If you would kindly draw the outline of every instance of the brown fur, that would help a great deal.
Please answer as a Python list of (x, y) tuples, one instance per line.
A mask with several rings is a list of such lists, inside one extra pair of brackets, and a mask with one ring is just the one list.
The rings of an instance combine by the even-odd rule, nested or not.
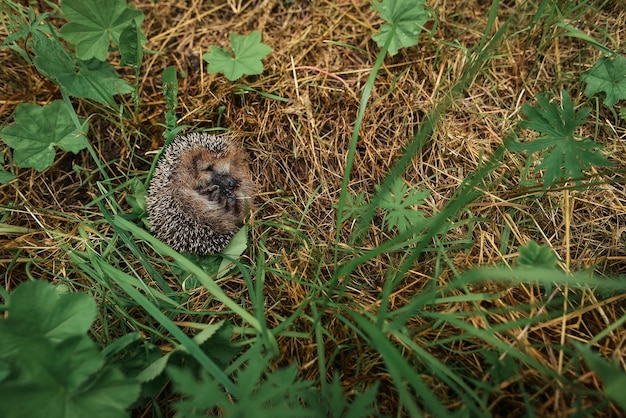
[[(252, 192), (253, 186), (250, 180), (250, 173), (243, 153), (237, 149), (230, 149), (226, 155), (216, 155), (201, 147), (196, 147), (181, 157), (179, 169), (172, 178), (172, 183), (176, 194), (181, 202), (189, 207), (189, 212), (196, 218), (198, 222), (211, 225), (216, 232), (225, 233), (235, 231), (241, 227), (248, 212), (250, 203), (248, 199)], [(219, 202), (209, 199), (197, 190), (211, 183), (215, 173), (226, 174), (231, 176), (240, 183), (234, 191), (235, 198), (238, 202), (234, 210), (228, 210)], [(209, 167), (214, 171), (208, 171)]]

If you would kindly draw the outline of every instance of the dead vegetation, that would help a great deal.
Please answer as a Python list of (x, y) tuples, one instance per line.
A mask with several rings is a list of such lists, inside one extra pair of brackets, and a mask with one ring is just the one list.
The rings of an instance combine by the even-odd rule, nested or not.
[[(101, 110), (79, 102), (84, 114), (93, 115), (90, 140), (118, 184), (145, 173), (162, 143), (164, 103), (160, 76), (165, 67), (175, 65), (180, 73), (178, 123), (202, 130), (220, 125), (237, 133), (251, 157), (253, 173), (260, 190), (251, 223), (249, 262), (255, 263), (254, 254), (263, 250), (266, 264), (265, 291), (268, 327), (276, 327), (306, 301), (310, 279), (321, 285), (332, 277), (337, 203), (361, 91), (379, 51), (370, 34), (382, 23), (368, 2), (356, 1), (140, 1), (134, 4), (146, 14), (143, 29), (149, 41), (140, 79), (141, 107), (133, 119), (113, 120)], [(525, 161), (507, 153), (501, 167), (487, 181), (493, 186), (467, 208), (468, 215), (481, 220), (469, 231), (467, 223), (449, 231), (448, 238), (474, 244), (447, 252), (448, 261), (420, 258), (389, 298), (388, 310), (400, 309), (434, 280), (442, 284), (459, 272), (480, 265), (514, 264), (518, 247), (532, 240), (553, 247), (565, 272), (589, 269), (612, 276), (626, 273), (626, 189), (621, 172), (588, 189), (569, 191), (569, 202), (558, 188), (537, 198), (536, 189), (519, 186)], [(501, 145), (520, 116), (520, 107), (541, 92), (568, 89), (573, 98), (583, 98), (580, 76), (601, 54), (580, 39), (554, 36), (559, 31), (548, 23), (530, 26), (538, 2), (502, 1), (496, 25), (515, 15), (505, 36), (464, 93), (453, 98), (432, 135), (404, 174), (405, 181), (432, 191), (422, 210), (431, 215), (442, 209), (465, 178)], [(447, 97), (470, 63), (467, 50), (482, 42), (490, 1), (456, 1), (429, 2), (436, 15), (430, 34), (424, 32), (419, 45), (387, 58), (377, 79), (360, 134), (349, 190), (370, 197), (431, 111)], [(87, 153), (59, 155), (55, 165), (43, 173), (16, 168), (17, 180), (0, 188), (0, 219), (6, 230), (0, 236), (0, 264), (6, 289), (32, 277), (51, 280), (69, 277), (81, 281), (62, 247), (81, 247), (80, 224), (99, 229), (99, 236), (111, 234), (93, 202), (100, 194), (96, 181), (101, 179)], [(528, 329), (513, 326), (497, 338), (525, 348), (538, 363), (586, 387), (599, 390), (601, 383), (592, 372), (571, 368), (556, 347), (568, 340), (586, 342), (624, 316), (625, 293), (600, 299), (591, 291), (569, 291), (567, 306), (555, 306), (538, 286), (485, 283), (482, 292), (502, 292), (500, 297), (474, 305), (465, 303), (438, 305), (437, 309), (461, 313), (481, 309), (485, 315), (463, 318), (477, 328), (518, 320), (522, 314), (539, 315), (541, 311), (509, 309), (518, 305), (548, 303), (548, 312), (564, 307), (565, 315), (549, 317)], [(398, 415), (398, 396), (380, 355), (330, 312), (324, 319), (326, 355), (329, 373), (338, 373), (347, 392), (381, 381), (377, 408), (381, 414)], [(208, 74), (201, 56), (211, 45), (226, 46), (230, 32), (246, 33), (257, 29), (274, 52), (266, 58), (262, 76), (244, 78), (240, 84), (287, 99), (282, 101), (242, 90), (219, 74)], [(528, 367), (521, 367), (516, 378), (489, 397), (493, 416), (520, 416), (525, 412), (519, 381), (531, 395), (537, 416), (568, 416), (578, 394)], [(433, 328), (434, 319), (416, 314), (408, 323), (416, 341), (428, 341), (431, 353), (453, 369), (472, 370), (475, 381), (480, 382), (489, 367), (479, 355), (486, 343), (473, 338), (440, 345), (436, 341), (464, 332), (452, 325)], [(1, 125), (11, 123), (11, 113), (19, 102), (44, 104), (59, 96), (58, 88), (7, 50), (1, 49)], [(397, 268), (398, 255), (383, 254), (353, 271), (341, 302), (375, 314), (380, 305), (379, 296), (389, 269)], [(579, 19), (569, 22), (601, 42), (624, 48), (626, 11), (611, 1), (569, 13)], [(625, 163), (626, 126), (603, 109), (585, 129), (603, 145), (620, 172)], [(319, 376), (317, 340), (279, 336), (280, 363), (297, 363), (304, 379), (330, 378)], [(626, 333), (618, 326), (595, 345), (599, 352), (624, 366)], [(374, 248), (390, 236), (377, 217), (359, 250)], [(461, 405), (446, 386), (433, 380), (431, 390), (452, 409)], [(245, 298), (245, 283), (235, 276), (221, 285), (233, 299)], [(350, 247), (345, 241), (355, 224), (346, 221), (340, 234), (347, 254)], [(619, 409), (609, 404), (597, 416), (619, 416)], [(310, 324), (304, 319), (293, 326), (310, 333)], [(194, 298), (187, 307), (202, 309), (206, 303)], [(115, 198), (122, 203), (128, 190), (122, 189)], [(40, 11), (51, 11), (43, 1)]]

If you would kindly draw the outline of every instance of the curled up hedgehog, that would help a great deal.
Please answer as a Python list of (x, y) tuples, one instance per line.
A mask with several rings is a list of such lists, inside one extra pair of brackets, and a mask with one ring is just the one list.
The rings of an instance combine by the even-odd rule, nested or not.
[(178, 251), (202, 255), (220, 253), (242, 225), (251, 207), (254, 186), (244, 153), (229, 137), (217, 136), (199, 132), (176, 136), (158, 162), (149, 186), (147, 201), (151, 230), (156, 237)]

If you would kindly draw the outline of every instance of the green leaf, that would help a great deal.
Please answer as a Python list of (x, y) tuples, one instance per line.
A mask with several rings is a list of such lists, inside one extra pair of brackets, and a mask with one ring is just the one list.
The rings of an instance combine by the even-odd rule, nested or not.
[(247, 247), (247, 241), (248, 227), (244, 224), (227, 245), (220, 254), (223, 257), (218, 270), (218, 278), (222, 277), (236, 265), (230, 259), (238, 259)]
[[(233, 331), (222, 322), (206, 325), (204, 329), (193, 338), (193, 341), (205, 351), (208, 356), (224, 369), (227, 364), (239, 349), (235, 347), (229, 342)], [(171, 357), (176, 354), (185, 356), (189, 354), (188, 350), (184, 346), (180, 345), (171, 351), (159, 358), (153, 362), (138, 374), (137, 379), (141, 382), (147, 382), (155, 379), (161, 375), (170, 361)]]
[(353, 399), (352, 404), (344, 391), (340, 376), (335, 371), (332, 381), (328, 384), (322, 387), (321, 395), (321, 399), (312, 399), (310, 404), (317, 405), (324, 409), (317, 416), (340, 417), (351, 417), (351, 418), (376, 416), (376, 409), (374, 405), (376, 401), (376, 393), (378, 389), (378, 382), (365, 392), (361, 393), (357, 392), (355, 388), (350, 389)]
[[(379, 204), (380, 208), (384, 210), (384, 216), (383, 220), (388, 231), (392, 231), (395, 227), (401, 233), (417, 227), (425, 221), (425, 214), (415, 208), (419, 205), (424, 204), (425, 200), (430, 194), (429, 190), (418, 190), (412, 187), (408, 188), (401, 178), (396, 178), (390, 188), (389, 193), (382, 195)], [(379, 190), (378, 186), (375, 187)]]
[(222, 410), (224, 416), (285, 417), (315, 416), (313, 412), (316, 405), (303, 405), (302, 399), (309, 398), (312, 387), (312, 381), (297, 380), (297, 369), (294, 365), (271, 372), (266, 372), (266, 361), (258, 356), (251, 359), (245, 367), (240, 369), (237, 380), (240, 396), (234, 401), (227, 397), (223, 388), (207, 373), (202, 373), (199, 380), (188, 370), (183, 370), (175, 368), (167, 368), (176, 389), (186, 395), (184, 399), (174, 405), (180, 416), (188, 418), (205, 416), (201, 412), (218, 407)]
[(517, 259), (517, 265), (521, 267), (553, 268), (555, 267), (557, 259), (552, 249), (546, 246), (540, 246), (535, 241), (531, 241), (526, 245), (519, 248), (519, 256)]
[(0, 392), (2, 399), (0, 403), (0, 416), (7, 418), (29, 417), (68, 418), (91, 416), (124, 417), (128, 415), (126, 410), (139, 394), (140, 387), (135, 381), (124, 377), (119, 370), (105, 366), (105, 356), (86, 334), (96, 317), (96, 303), (88, 294), (71, 293), (61, 294), (59, 289), (44, 281), (30, 281), (21, 284), (14, 290), (8, 302), (9, 317), (0, 320), (0, 339), (2, 346), (0, 353)]
[(170, 66), (163, 70), (162, 77), (163, 93), (166, 100), (166, 108), (165, 117), (167, 128), (164, 135), (176, 128), (177, 124), (177, 119), (176, 114), (177, 104), (178, 84), (176, 68), (175, 66)]
[(76, 129), (69, 111), (63, 101), (54, 101), (44, 107), (26, 103), (19, 104), (15, 112), (15, 124), (7, 126), (0, 132), (0, 136), (8, 146), (14, 149), (14, 162), (21, 167), (31, 167), (39, 171), (43, 170), (52, 165), (55, 155), (55, 147), (76, 153), (87, 146), (85, 135), (88, 128), (87, 122), (80, 120), (82, 124), (82, 130)]
[(380, 48), (384, 46), (390, 36), (392, 39), (388, 51), (392, 57), (402, 48), (414, 46), (417, 44), (420, 33), (423, 29), (424, 24), (431, 18), (425, 10), (426, 2), (423, 0), (383, 0), (380, 2), (375, 0), (372, 5), (372, 9), (378, 12), (381, 18), (388, 22), (381, 26), (379, 33), (371, 36)]
[(15, 175), (3, 169), (0, 169), (0, 184), (7, 184), (14, 179), (15, 179)]
[(589, 97), (595, 94), (601, 93), (605, 93), (603, 101), (606, 106), (612, 106), (619, 101), (626, 99), (626, 57), (619, 55), (612, 57), (605, 57), (598, 60), (592, 68), (584, 72), (581, 76), (582, 80), (588, 83), (584, 93)]
[(263, 73), (263, 66), (262, 59), (272, 52), (272, 48), (261, 42), (261, 33), (258, 31), (254, 31), (247, 35), (239, 35), (233, 32), (230, 34), (231, 46), (234, 53), (234, 57), (227, 49), (211, 46), (208, 53), (203, 54), (203, 59), (208, 62), (207, 71), (212, 74), (214, 73), (223, 72), (228, 79), (232, 81), (239, 79), (244, 75), (255, 75)]
[[(135, 20), (136, 26), (140, 25), (144, 17), (142, 12), (131, 8), (127, 7), (125, 0), (63, 0), (60, 8), (69, 22), (61, 28), (61, 33), (66, 40), (76, 46), (76, 54), (79, 59), (84, 60), (95, 58), (101, 61), (106, 61), (109, 45), (111, 41), (118, 44), (121, 33), (129, 25), (131, 20)], [(145, 43), (145, 37), (140, 35), (141, 44)]]
[(609, 362), (593, 351), (587, 346), (575, 342), (575, 345), (590, 369), (594, 371), (602, 381), (604, 385), (604, 392), (605, 396), (617, 405), (624, 411), (626, 411), (626, 397), (624, 397), (624, 388), (626, 388), (626, 374), (616, 361)]
[(40, 340), (23, 347), (23, 351), (11, 359), (12, 373), (10, 378), (0, 383), (0, 391), (4, 400), (0, 405), (0, 416), (7, 418), (31, 417), (36, 418), (79, 418), (91, 416), (128, 417), (127, 409), (139, 394), (140, 387), (137, 383), (124, 377), (119, 370), (112, 368), (105, 368), (99, 371), (105, 359), (95, 345), (86, 335), (69, 339), (56, 346), (45, 340)]
[(147, 226), (148, 225), (147, 206), (146, 200), (147, 192), (146, 188), (143, 182), (136, 178), (134, 178), (130, 183), (131, 194), (129, 194), (126, 198), (127, 203), (131, 206), (131, 212), (134, 217), (141, 219), (143, 223)]
[(10, 307), (10, 314), (8, 319), (9, 323), (20, 322), (23, 332), (40, 334), (52, 340), (61, 340), (72, 336), (85, 335), (96, 318), (97, 310), (96, 302), (89, 295), (82, 293), (69, 293), (59, 294), (53, 286), (43, 281), (30, 281), (24, 283), (16, 288), (12, 295)]
[(137, 25), (136, 20), (131, 20), (128, 26), (120, 33), (119, 46), (121, 57), (121, 65), (126, 65), (137, 68), (140, 67), (143, 59), (142, 34)]
[(545, 169), (543, 181), (546, 189), (561, 179), (569, 180), (578, 178), (582, 172), (586, 171), (595, 166), (607, 166), (612, 165), (602, 153), (601, 146), (594, 141), (587, 138), (581, 138), (576, 133), (578, 127), (582, 125), (592, 109), (586, 108), (576, 111), (568, 94), (565, 90), (562, 94), (562, 106), (549, 101), (545, 95), (541, 94), (537, 97), (537, 104), (533, 106), (526, 104), (521, 108), (525, 119), (519, 122), (520, 126), (537, 131), (540, 137), (528, 143), (513, 143), (507, 144), (512, 151), (524, 150), (533, 153), (541, 150), (543, 159), (540, 164), (536, 167), (536, 171)]
[(496, 383), (504, 382), (519, 374), (520, 368), (516, 360), (510, 356), (506, 356), (502, 357), (501, 354), (495, 351), (483, 350), (482, 354), (486, 362), (490, 367), (488, 373), (494, 379)]
[(33, 38), (33, 50), (36, 55), (34, 62), (38, 70), (45, 76), (66, 90), (68, 94), (77, 97), (95, 100), (104, 104), (115, 105), (114, 95), (123, 94), (132, 92), (133, 88), (125, 81), (119, 78), (119, 74), (109, 63), (96, 60), (84, 61), (75, 59), (66, 52), (57, 40), (37, 33)]
[(15, 175), (13, 173), (6, 171), (1, 165), (0, 168), (0, 184), (7, 184), (14, 179), (15, 179)]

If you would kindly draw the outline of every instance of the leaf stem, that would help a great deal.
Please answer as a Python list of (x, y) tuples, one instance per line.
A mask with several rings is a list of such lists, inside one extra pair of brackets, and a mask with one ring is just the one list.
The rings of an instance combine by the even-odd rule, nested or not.
[[(339, 244), (341, 237), (341, 229), (343, 216), (343, 212), (348, 191), (348, 187), (350, 176), (353, 166), (361, 126), (374, 83), (380, 68), (383, 63), (388, 50), (394, 38), (390, 35), (387, 39), (380, 52), (364, 87), (360, 102), (356, 120), (353, 129), (346, 162), (346, 166), (343, 177), (342, 186), (337, 211), (335, 240), (334, 257), (334, 265), (336, 269), (338, 258)], [(398, 24), (394, 22), (394, 27), (391, 33), (395, 33), (395, 28)]]

